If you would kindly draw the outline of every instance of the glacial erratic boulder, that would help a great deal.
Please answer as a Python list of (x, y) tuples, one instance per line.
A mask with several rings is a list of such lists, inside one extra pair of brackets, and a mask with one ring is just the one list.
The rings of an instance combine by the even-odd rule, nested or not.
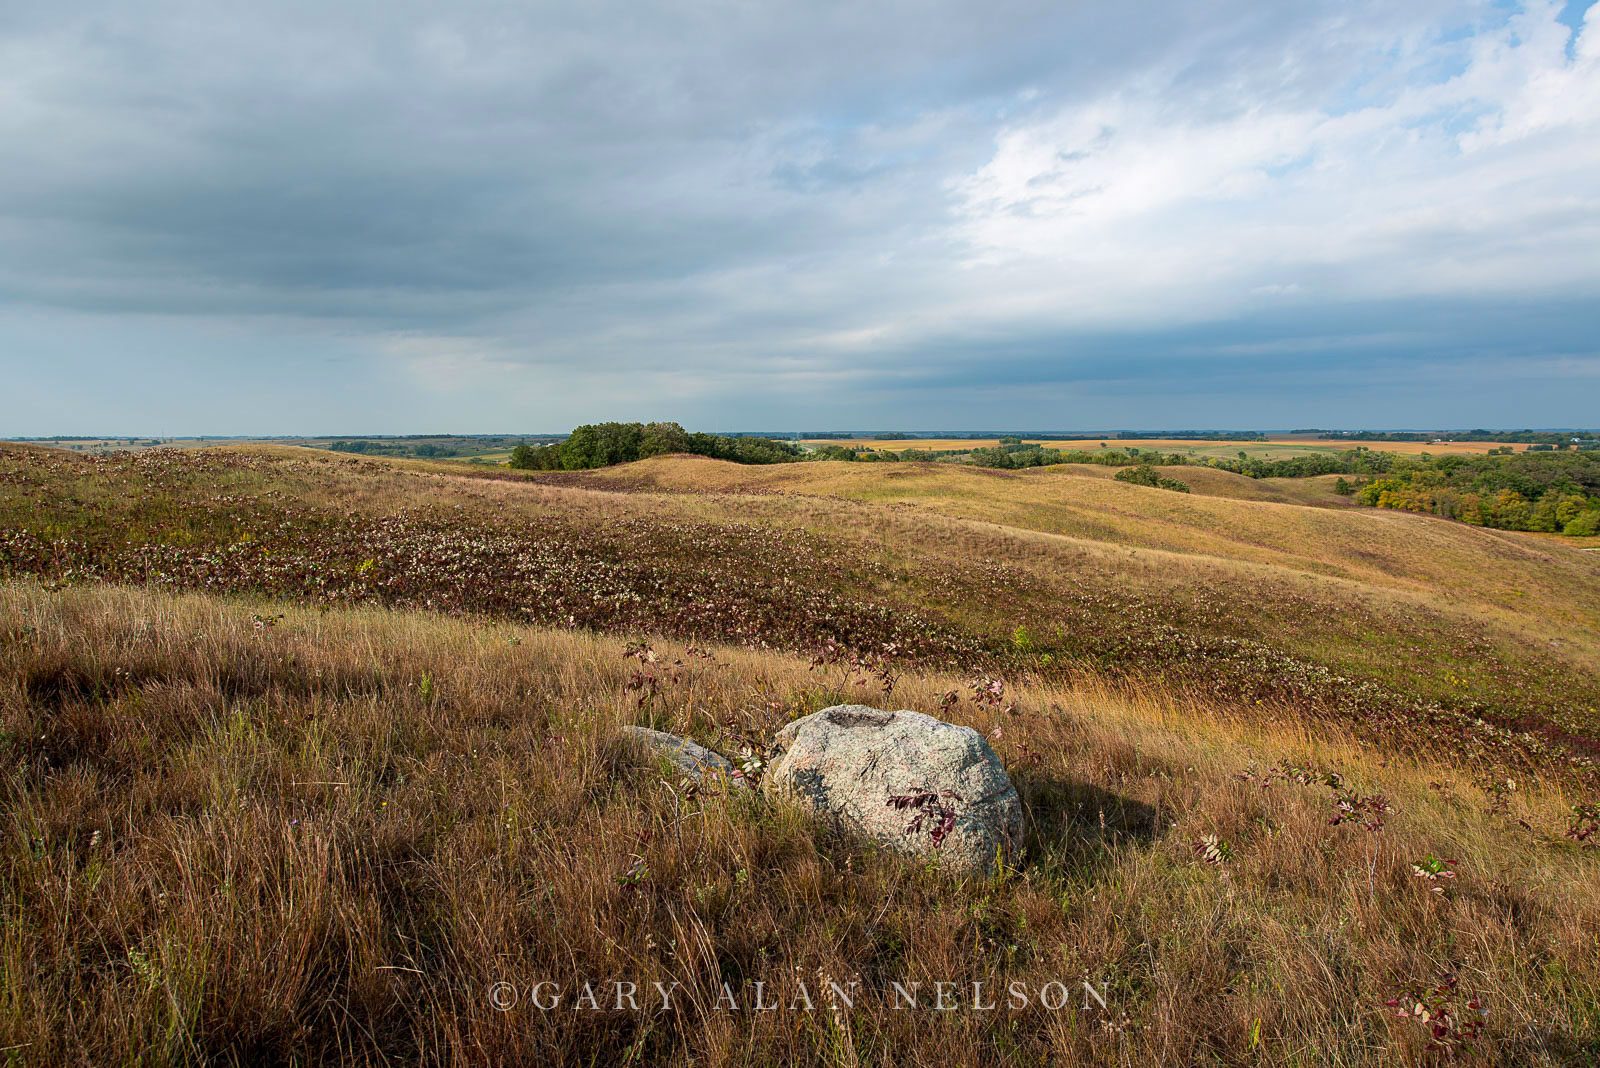
[(629, 725), (622, 728), (622, 735), (644, 751), (665, 756), (680, 773), (695, 779), (707, 776), (726, 779), (749, 790), (750, 784), (733, 764), (721, 755), (691, 740), (672, 734), (638, 726)]
[(910, 710), (887, 711), (861, 705), (840, 705), (793, 721), (778, 732), (762, 786), (767, 795), (788, 799), (834, 827), (913, 857), (937, 856), (940, 866), (959, 873), (984, 872), (1020, 842), (1023, 812), (1019, 796), (994, 751), (977, 731)]

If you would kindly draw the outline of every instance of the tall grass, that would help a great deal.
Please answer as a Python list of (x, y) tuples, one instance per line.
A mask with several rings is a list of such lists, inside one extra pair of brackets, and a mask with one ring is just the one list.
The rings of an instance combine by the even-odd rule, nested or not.
[[(640, 685), (620, 638), (370, 609), (314, 609), (104, 586), (57, 590), (19, 581), (0, 586), (0, 723), (4, 769), (0, 1045), (15, 1063), (943, 1064), (1413, 1064), (1426, 1055), (1427, 1031), (1384, 1002), (1453, 972), (1458, 1019), (1474, 997), (1489, 1013), (1466, 1063), (1561, 1064), (1600, 1056), (1600, 862), (1566, 834), (1573, 797), (1551, 787), (1486, 791), (1465, 772), (1381, 754), (1330, 728), (1308, 729), (1156, 686), (1138, 689), (1081, 675), (1070, 685), (1009, 680), (1005, 706), (942, 699), (971, 680), (934, 673), (902, 674), (891, 695), (780, 653), (713, 647), (709, 659), (657, 638), (653, 685)], [(675, 777), (620, 742), (618, 726), (640, 721), (716, 744), (757, 743), (790, 718), (848, 697), (939, 713), (990, 735), (1030, 812), (1025, 851), (1013, 869), (965, 881), (827, 836), (785, 808)], [(892, 983), (1071, 987), (1066, 1008), (975, 1010), (895, 1009)], [(1381, 830), (1337, 819), (1341, 798), (1385, 798)], [(1458, 875), (1439, 893), (1414, 870), (1429, 857), (1451, 860)], [(530, 999), (540, 980), (565, 989), (562, 1009), (540, 1012)], [(637, 983), (642, 1011), (615, 1011), (615, 981)], [(853, 1008), (828, 1002), (826, 981), (861, 983)], [(518, 1004), (501, 1011), (489, 999), (493, 983), (513, 983)], [(656, 982), (680, 984), (669, 1012), (646, 996)], [(717, 1007), (722, 982), (739, 993), (741, 1012)], [(778, 1009), (750, 1009), (755, 980)], [(586, 980), (602, 1009), (573, 1007)], [(1224, 844), (1218, 864), (1196, 845)]]

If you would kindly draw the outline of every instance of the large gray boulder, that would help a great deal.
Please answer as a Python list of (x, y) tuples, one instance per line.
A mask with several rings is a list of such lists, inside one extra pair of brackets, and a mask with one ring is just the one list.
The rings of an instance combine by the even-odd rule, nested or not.
[(725, 779), (746, 789), (750, 789), (750, 784), (733, 764), (721, 755), (691, 740), (672, 734), (634, 725), (622, 726), (622, 736), (644, 752), (665, 756), (680, 773), (693, 779), (705, 778)]
[(886, 711), (861, 705), (840, 705), (794, 721), (778, 731), (762, 787), (769, 796), (785, 798), (840, 829), (913, 857), (936, 856), (941, 867), (961, 874), (992, 869), (998, 853), (1009, 852), (1021, 839), (1022, 807), (1016, 791), (994, 751), (977, 731), (910, 710)]

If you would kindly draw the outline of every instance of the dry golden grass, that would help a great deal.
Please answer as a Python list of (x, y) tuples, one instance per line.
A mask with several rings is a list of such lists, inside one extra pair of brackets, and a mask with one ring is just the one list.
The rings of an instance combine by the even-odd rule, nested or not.
[[(1195, 452), (1200, 455), (1232, 457), (1242, 450), (1254, 456), (1279, 457), (1323, 451), (1334, 452), (1361, 446), (1383, 451), (1415, 455), (1425, 452), (1435, 455), (1480, 455), (1507, 445), (1515, 451), (1525, 451), (1528, 444), (1466, 441), (1455, 442), (1357, 441), (1324, 440), (1314, 437), (1276, 437), (1258, 441), (1231, 441), (1207, 439), (1164, 438), (1120, 439), (1112, 437), (1057, 440), (1022, 437), (1022, 443), (1064, 450), (1089, 450), (1126, 448), (1153, 449), (1169, 452)], [(815, 447), (831, 445), (863, 446), (880, 451), (902, 451), (908, 448), (936, 451), (997, 447), (999, 439), (923, 439), (882, 441), (870, 437), (845, 440), (805, 439), (802, 443)]]
[(1600, 638), (1600, 571), (1591, 558), (1564, 544), (1407, 513), (1353, 507), (1330, 491), (1335, 478), (1255, 480), (1210, 468), (1163, 468), (1164, 473), (1190, 481), (1196, 492), (1186, 495), (1118, 482), (1112, 469), (1087, 464), (1004, 472), (940, 464), (877, 465), (836, 462), (751, 467), (697, 457), (675, 456), (564, 476), (562, 489), (625, 489), (654, 498), (635, 507), (683, 507), (704, 515), (770, 514), (832, 532), (863, 524), (910, 535), (917, 529), (981, 554), (1049, 568), (1088, 553), (1101, 561), (1126, 560), (1130, 550), (1155, 550), (1167, 581), (1216, 583), (1220, 575), (1258, 582), (1262, 574), (1248, 565), (1268, 565), (1289, 582), (1315, 577), (1350, 581), (1366, 588), (1425, 596), (1444, 611), (1467, 602), (1475, 610), (1506, 609), (1534, 624), (1530, 603), (1548, 613), (1552, 638), (1580, 625), (1590, 638)]
[[(642, 704), (618, 639), (366, 610), (325, 612), (106, 587), (52, 591), (17, 582), (0, 586), (0, 705), (7, 755), (0, 1042), (21, 1063), (1054, 1064), (1417, 1064), (1424, 1029), (1395, 1019), (1385, 1000), (1446, 970), (1488, 1011), (1485, 1032), (1464, 1064), (1567, 1064), (1600, 1056), (1600, 870), (1595, 855), (1563, 837), (1573, 796), (1522, 788), (1497, 807), (1462, 771), (1379, 755), (1326, 727), (1313, 732), (1161, 689), (1121, 689), (1083, 675), (1072, 687), (1013, 680), (1014, 715), (961, 704), (946, 715), (989, 733), (1029, 805), (1026, 854), (997, 878), (961, 882), (828, 837), (786, 811), (668, 777), (617, 742), (619, 724), (642, 721), (714, 742), (767, 735), (789, 718), (848, 696), (794, 657), (718, 647), (708, 662), (666, 642), (660, 691)], [(1071, 1008), (935, 1012), (925, 1004), (931, 982), (1072, 984)], [(1384, 794), (1392, 808), (1379, 831), (1333, 824), (1335, 790), (1263, 774), (1284, 762), (1339, 772), (1354, 795)], [(611, 1004), (612, 981), (683, 983), (670, 1013), (570, 1009), (585, 979)], [(964, 679), (917, 674), (873, 702), (930, 711)], [(818, 977), (862, 981), (854, 1009), (830, 1012)], [(1412, 869), (1430, 856), (1452, 859), (1458, 876), (1437, 894)], [(545, 979), (569, 992), (561, 1011), (534, 1010), (528, 994)], [(922, 1008), (894, 1010), (890, 982), (922, 982)], [(1231, 859), (1208, 865), (1192, 845), (1210, 834), (1226, 841)], [(498, 980), (518, 985), (519, 1006), (497, 1012), (487, 994)], [(781, 1008), (749, 1012), (748, 983), (759, 979)], [(714, 1008), (721, 982), (733, 983), (748, 1011)], [(1110, 1009), (1081, 1008), (1080, 980), (1103, 990)], [(803, 979), (819, 1011), (796, 1002)]]
[[(1408, 513), (1356, 508), (1331, 490), (1338, 476), (1259, 480), (1207, 467), (1161, 467), (1162, 473), (1188, 481), (1194, 493), (1184, 496), (1114, 481), (1115, 469), (1088, 464), (1005, 472), (945, 464), (872, 465), (836, 462), (751, 466), (691, 456), (668, 456), (604, 469), (525, 479), (508, 472), (463, 472), (461, 465), (443, 461), (333, 459), (317, 449), (251, 446), (222, 449), (299, 461), (316, 474), (302, 485), (309, 499), (383, 512), (396, 505), (467, 507), (512, 515), (578, 511), (612, 516), (650, 511), (739, 519), (780, 512), (784, 521), (836, 531), (842, 526), (879, 524), (906, 504), (937, 515), (1127, 548), (1166, 550), (1206, 560), (1268, 563), (1380, 585), (1445, 592), (1444, 602), (1473, 598), (1525, 610), (1530, 596), (1572, 621), (1559, 607), (1564, 600), (1581, 603), (1580, 620), (1600, 625), (1600, 604), (1586, 595), (1600, 592), (1600, 576), (1572, 540), (1485, 529)], [(829, 498), (862, 506), (826, 519), (819, 500)], [(323, 475), (344, 471), (349, 474), (330, 492)]]
[[(1333, 488), (1338, 476), (1316, 476), (1308, 478), (1257, 479), (1216, 468), (1194, 465), (1173, 466), (1161, 465), (1156, 468), (1161, 475), (1184, 482), (1194, 495), (1346, 508), (1352, 506), (1350, 499), (1335, 493)], [(1121, 468), (1095, 464), (1063, 464), (1047, 468), (1049, 472), (1112, 480)]]
[[(560, 489), (610, 492), (638, 513), (687, 514), (711, 523), (765, 523), (784, 530), (797, 527), (874, 546), (894, 568), (939, 564), (957, 575), (983, 570), (998, 580), (976, 596), (939, 598), (938, 609), (988, 634), (1025, 624), (1036, 634), (1086, 626), (1066, 620), (1057, 607), (1085, 599), (1124, 604), (1091, 624), (1115, 633), (1149, 605), (1158, 620), (1184, 619), (1210, 633), (1241, 634), (1356, 677), (1374, 677), (1397, 690), (1443, 699), (1472, 695), (1518, 710), (1506, 722), (1517, 722), (1536, 705), (1565, 731), (1593, 736), (1600, 717), (1600, 555), (1548, 540), (1394, 511), (1355, 508), (1331, 491), (1336, 478), (1253, 481), (1216, 470), (1195, 481), (1203, 492), (1180, 494), (1117, 482), (1098, 466), (1002, 472), (947, 465), (819, 463), (752, 468), (696, 457), (661, 457), (624, 467), (549, 477)], [(1173, 469), (1171, 474), (1186, 479), (1200, 469)], [(1246, 499), (1262, 492), (1282, 499)]]
[[(998, 472), (949, 465), (816, 463), (753, 468), (695, 457), (665, 457), (607, 470), (526, 476), (445, 463), (356, 459), (313, 450), (228, 448), (194, 454), (229, 457), (230, 465), (173, 466), (173, 497), (128, 492), (143, 476), (120, 467), (102, 476), (88, 459), (66, 459), (41, 476), (8, 463), (11, 455), (43, 456), (41, 450), (0, 450), (0, 475), (34, 481), (0, 485), (6, 521), (44, 536), (191, 543), (195, 554), (280, 528), (267, 500), (301, 505), (296, 529), (329, 522), (328, 551), (337, 556), (353, 525), (404, 515), (458, 526), (479, 545), (485, 532), (537, 547), (553, 527), (634, 532), (616, 551), (628, 562), (664, 538), (679, 556), (654, 554), (650, 581), (604, 594), (628, 602), (706, 570), (704, 541), (733, 531), (740, 548), (717, 565), (740, 575), (770, 575), (772, 588), (823, 591), (934, 620), (987, 648), (1008, 650), (1019, 625), (1059, 664), (1081, 659), (1143, 675), (1156, 671), (1172, 649), (1243, 640), (1348, 678), (1377, 680), (1395, 694), (1485, 703), (1493, 723), (1596, 736), (1600, 713), (1600, 556), (1532, 536), (1474, 528), (1426, 516), (1351, 507), (1331, 493), (1327, 479), (1253, 481), (1216, 470), (1173, 469), (1202, 492), (1179, 494), (1113, 481), (1101, 467)], [(1195, 659), (1192, 681), (1280, 672), (1223, 649), (1229, 664)], [(485, 586), (481, 582), (444, 603), (469, 607)], [(835, 562), (799, 576), (817, 553)], [(228, 518), (247, 499), (254, 518)], [(365, 549), (341, 566), (346, 573), (373, 551)], [(1309, 508), (1288, 500), (1340, 505)]]

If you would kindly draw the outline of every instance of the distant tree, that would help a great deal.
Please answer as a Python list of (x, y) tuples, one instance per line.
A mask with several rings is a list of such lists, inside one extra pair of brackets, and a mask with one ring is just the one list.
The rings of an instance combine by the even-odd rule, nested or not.
[(975, 466), (998, 469), (1010, 469), (1016, 466), (1011, 454), (1002, 448), (978, 448), (972, 450), (970, 456), (971, 461)]
[(805, 454), (800, 447), (791, 442), (758, 437), (721, 438), (728, 446), (728, 459), (747, 464), (765, 464), (789, 462), (801, 459)]
[(1587, 501), (1581, 494), (1570, 493), (1562, 496), (1556, 506), (1555, 515), (1557, 521), (1563, 528), (1574, 520), (1584, 511)]
[(577, 470), (605, 466), (605, 449), (599, 428), (593, 425), (582, 425), (575, 428), (566, 440), (560, 447), (562, 467), (568, 470)]
[(1600, 507), (1591, 507), (1580, 513), (1564, 525), (1563, 533), (1570, 536), (1591, 536), (1600, 535)]
[(1153, 464), (1141, 464), (1124, 468), (1113, 477), (1117, 480), (1148, 487), (1166, 489), (1178, 492), (1189, 493), (1191, 488), (1184, 482), (1163, 476)]
[(644, 427), (639, 448), (640, 458), (647, 458), (651, 456), (689, 452), (689, 436), (680, 425), (674, 422), (653, 422)]
[(1532, 517), (1532, 509), (1527, 500), (1514, 490), (1504, 489), (1496, 496), (1493, 507), (1496, 526), (1506, 529), (1521, 530), (1529, 529), (1528, 525)]

